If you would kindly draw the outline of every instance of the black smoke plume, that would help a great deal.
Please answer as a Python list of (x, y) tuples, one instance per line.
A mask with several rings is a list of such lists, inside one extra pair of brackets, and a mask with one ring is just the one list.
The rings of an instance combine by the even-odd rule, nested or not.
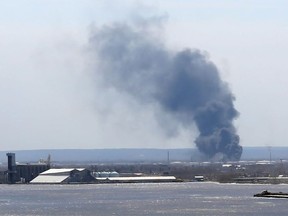
[(233, 125), (233, 120), (239, 115), (233, 104), (234, 98), (226, 83), (221, 80), (218, 70), (214, 64), (207, 58), (206, 54), (198, 50), (186, 49), (179, 52), (175, 52), (167, 49), (159, 36), (157, 29), (159, 26), (147, 23), (135, 25), (121, 24), (118, 23), (100, 28), (93, 31), (90, 40), (90, 44), (91, 50), (96, 53), (97, 71), (101, 71), (105, 83), (114, 87), (119, 91), (123, 91), (133, 96), (142, 103), (156, 103), (161, 107), (162, 111), (168, 113), (175, 118), (178, 122), (186, 127), (189, 127), (195, 124), (199, 131), (199, 136), (195, 141), (196, 145), (200, 151), (210, 158), (216, 158), (222, 160), (239, 160), (242, 153), (242, 148), (239, 144), (239, 138)]

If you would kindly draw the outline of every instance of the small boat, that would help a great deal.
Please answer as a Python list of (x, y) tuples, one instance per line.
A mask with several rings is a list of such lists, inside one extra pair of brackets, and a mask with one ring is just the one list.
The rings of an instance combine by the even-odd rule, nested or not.
[(255, 196), (253, 197), (261, 197), (276, 198), (288, 198), (288, 193), (279, 192), (273, 193), (275, 192), (269, 192), (266, 190), (262, 191), (261, 193), (253, 195)]

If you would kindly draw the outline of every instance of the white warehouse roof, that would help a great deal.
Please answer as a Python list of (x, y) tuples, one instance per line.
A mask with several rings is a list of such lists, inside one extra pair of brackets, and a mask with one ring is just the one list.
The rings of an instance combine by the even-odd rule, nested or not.
[(43, 183), (60, 183), (67, 179), (70, 176), (68, 175), (59, 175), (61, 176), (57, 175), (56, 176), (54, 175), (39, 175), (39, 176), (35, 178), (31, 181), (29, 182), (32, 183), (40, 183), (38, 184)]
[(53, 168), (55, 169), (50, 169), (45, 171), (40, 174), (41, 175), (47, 175), (58, 174), (62, 174), (69, 173), (74, 170), (82, 171), (85, 169), (83, 168), (76, 168), (78, 169), (74, 168)]

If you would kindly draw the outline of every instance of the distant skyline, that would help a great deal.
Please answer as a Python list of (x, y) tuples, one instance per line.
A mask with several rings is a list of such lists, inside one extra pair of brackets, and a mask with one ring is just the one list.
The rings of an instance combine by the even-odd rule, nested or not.
[[(220, 70), (222, 79), (228, 83), (236, 99), (235, 106), (241, 115), (235, 122), (242, 146), (288, 146), (288, 134), (285, 129), (288, 119), (288, 84), (288, 63), (286, 59), (288, 52), (288, 35), (287, 12), (288, 2), (279, 0), (248, 1), (244, 0), (235, 1), (221, 0), (197, 0), (193, 1), (181, 0), (136, 1), (130, 0), (83, 0), (79, 1), (61, 0), (38, 1), (34, 0), (11, 1), (0, 1), (0, 150), (87, 148), (188, 148), (196, 146), (193, 142), (197, 134), (196, 130), (191, 131), (180, 126), (178, 134), (171, 136), (164, 130), (157, 120), (158, 115), (153, 106), (142, 106), (130, 97), (114, 89), (101, 86), (97, 80), (97, 74), (93, 70), (97, 60), (92, 58), (90, 54), (89, 39), (91, 32), (111, 23), (132, 22), (140, 17), (148, 19), (152, 17), (163, 17), (163, 30), (159, 33), (170, 50), (180, 50), (184, 48), (198, 49), (205, 52)], [(171, 131), (176, 130), (172, 126)]]

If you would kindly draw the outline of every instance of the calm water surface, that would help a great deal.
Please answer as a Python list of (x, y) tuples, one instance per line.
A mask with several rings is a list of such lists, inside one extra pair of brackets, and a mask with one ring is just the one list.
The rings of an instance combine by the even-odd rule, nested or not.
[(140, 216), (145, 215), (154, 216), (163, 215), (167, 216), (184, 215), (222, 215), (247, 215), (252, 216), (267, 215), (288, 215), (288, 199), (262, 198), (254, 198), (253, 194), (260, 192), (264, 190), (288, 192), (288, 185), (250, 185), (207, 183), (164, 183), (160, 184), (152, 183), (146, 183), (142, 184), (112, 184), (90, 185), (0, 185), (0, 215), (70, 215), (89, 215), (110, 216), (114, 215), (129, 216)]

